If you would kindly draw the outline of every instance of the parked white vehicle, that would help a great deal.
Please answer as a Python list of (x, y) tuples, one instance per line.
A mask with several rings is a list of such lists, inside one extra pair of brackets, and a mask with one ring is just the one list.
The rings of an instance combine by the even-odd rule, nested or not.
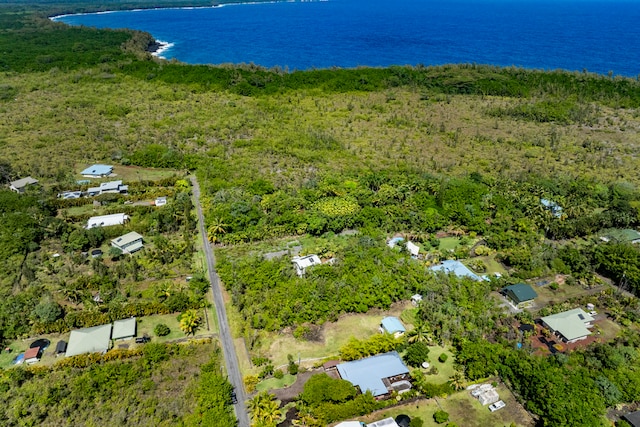
[(507, 405), (501, 400), (498, 401), (494, 403), (489, 406), (489, 410), (492, 412), (494, 412), (500, 409), (505, 407)]

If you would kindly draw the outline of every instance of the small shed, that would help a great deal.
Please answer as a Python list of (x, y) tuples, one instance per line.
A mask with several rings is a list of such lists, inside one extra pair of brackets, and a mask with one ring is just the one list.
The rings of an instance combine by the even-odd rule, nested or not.
[(422, 295), (418, 294), (414, 294), (411, 298), (411, 300), (414, 306), (420, 305), (419, 304), (422, 300), (423, 299)]
[(382, 332), (386, 332), (393, 335), (397, 337), (402, 336), (406, 331), (406, 330), (402, 323), (397, 317), (390, 316), (383, 318), (381, 324), (381, 328)]
[(55, 354), (57, 356), (66, 352), (67, 348), (67, 344), (64, 340), (60, 340), (56, 345)]
[(40, 360), (41, 348), (39, 347), (35, 347), (28, 349), (24, 354), (24, 362), (28, 364), (32, 364), (37, 362)]

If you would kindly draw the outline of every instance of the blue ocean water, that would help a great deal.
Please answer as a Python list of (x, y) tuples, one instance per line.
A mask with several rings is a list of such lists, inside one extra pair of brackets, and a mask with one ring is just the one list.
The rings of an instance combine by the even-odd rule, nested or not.
[(267, 67), (278, 66), (292, 70), (313, 68), (461, 63), (475, 63), (543, 69), (565, 69), (637, 77), (640, 73), (640, 2), (635, 0), (327, 0), (240, 4), (201, 8), (141, 10), (64, 16), (55, 19), (69, 24), (109, 28), (129, 28), (147, 31), (158, 40), (169, 43), (169, 48), (161, 53), (163, 57), (193, 64), (252, 63)]

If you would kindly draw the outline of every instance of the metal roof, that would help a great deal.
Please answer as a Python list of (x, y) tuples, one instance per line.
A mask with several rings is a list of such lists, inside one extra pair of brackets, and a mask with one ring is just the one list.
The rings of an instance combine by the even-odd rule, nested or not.
[(136, 317), (126, 319), (113, 321), (112, 339), (119, 339), (132, 337), (136, 335)]
[(587, 328), (585, 324), (594, 321), (593, 317), (580, 308), (575, 309), (552, 315), (540, 318), (541, 320), (553, 330), (560, 333), (563, 336), (569, 341), (571, 341), (591, 334), (591, 331)]
[(67, 347), (66, 356), (72, 356), (86, 353), (99, 352), (106, 352), (109, 348), (109, 343), (112, 329), (112, 325), (110, 322), (109, 324), (75, 330), (71, 332), (68, 345)]
[(447, 260), (439, 264), (429, 268), (435, 272), (441, 271), (447, 274), (452, 273), (459, 277), (468, 277), (474, 280), (478, 281), (482, 280), (479, 276), (473, 273), (472, 271), (459, 261), (455, 260)]
[(534, 299), (538, 296), (536, 292), (529, 285), (522, 283), (506, 286), (503, 290), (516, 304)]
[(89, 218), (86, 228), (91, 228), (100, 226), (104, 226), (121, 225), (130, 217), (123, 213), (114, 214), (99, 216)]
[(13, 188), (20, 189), (25, 187), (28, 185), (35, 184), (39, 181), (29, 176), (12, 182), (10, 182), (10, 186), (15, 187)]
[(381, 321), (382, 326), (386, 332), (393, 334), (397, 332), (401, 332), (403, 333), (407, 331), (401, 322), (397, 317), (389, 316), (391, 317), (386, 317)]
[(379, 396), (389, 393), (382, 380), (389, 377), (409, 373), (408, 369), (401, 359), (397, 352), (394, 351), (370, 357), (356, 361), (348, 362), (337, 365), (337, 369), (340, 374), (341, 378), (346, 380), (359, 387), (362, 392), (371, 391), (374, 396)]
[(100, 164), (95, 164), (88, 167), (81, 172), (81, 175), (99, 176), (110, 175), (113, 170), (113, 166)]

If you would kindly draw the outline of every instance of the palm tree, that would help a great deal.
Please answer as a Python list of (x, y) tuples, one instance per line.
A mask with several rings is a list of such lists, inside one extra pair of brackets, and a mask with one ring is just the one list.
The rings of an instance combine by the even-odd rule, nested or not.
[(181, 314), (179, 324), (180, 329), (187, 335), (191, 334), (195, 335), (195, 332), (198, 328), (202, 320), (197, 310), (191, 309), (187, 310)]
[(265, 391), (257, 394), (251, 399), (247, 401), (247, 406), (252, 418), (252, 426), (257, 427), (275, 427), (282, 417), (282, 413), (280, 409), (280, 401), (275, 400), (275, 396)]
[(219, 235), (226, 233), (225, 227), (227, 226), (219, 216), (213, 220), (207, 231), (209, 240), (212, 244), (219, 240)]
[(409, 343), (420, 342), (424, 342), (429, 343), (431, 340), (430, 333), (430, 329), (424, 320), (417, 318), (414, 329), (407, 333), (407, 340)]
[(459, 371), (455, 371), (453, 375), (449, 378), (449, 383), (454, 390), (457, 391), (464, 389), (465, 386), (464, 381), (464, 374)]

